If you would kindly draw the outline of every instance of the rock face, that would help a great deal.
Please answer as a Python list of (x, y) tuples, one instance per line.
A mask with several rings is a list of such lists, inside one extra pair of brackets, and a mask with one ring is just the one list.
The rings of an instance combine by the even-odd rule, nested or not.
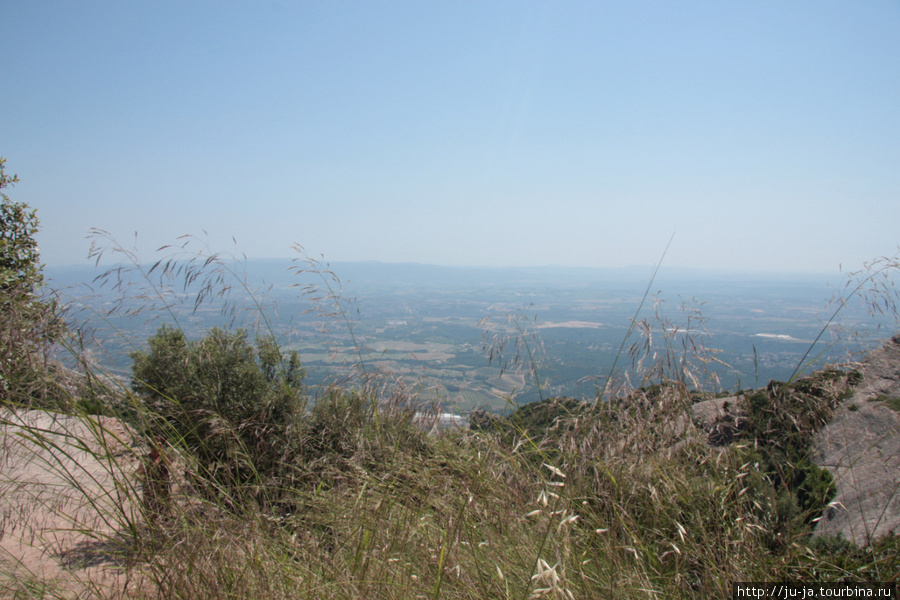
[(815, 435), (814, 462), (832, 471), (837, 487), (837, 496), (817, 525), (816, 535), (839, 534), (859, 545), (892, 532), (900, 534), (900, 413), (884, 400), (900, 398), (900, 333), (864, 358), (860, 369), (863, 378), (853, 395), (839, 406), (831, 422)]
[(707, 435), (707, 442), (713, 446), (724, 446), (730, 444), (740, 432), (746, 429), (748, 424), (743, 395), (713, 399), (694, 404), (692, 408), (692, 419), (695, 425)]
[(101, 590), (122, 589), (127, 578), (108, 542), (116, 533), (116, 525), (125, 520), (137, 518), (129, 498), (134, 494), (122, 493), (128, 484), (122, 477), (137, 468), (136, 454), (131, 447), (133, 435), (121, 422), (106, 417), (82, 418), (41, 411), (4, 411), (0, 412), (0, 597), (17, 597), (21, 594), (28, 595), (29, 581), (42, 582), (49, 594), (60, 597), (95, 597)]

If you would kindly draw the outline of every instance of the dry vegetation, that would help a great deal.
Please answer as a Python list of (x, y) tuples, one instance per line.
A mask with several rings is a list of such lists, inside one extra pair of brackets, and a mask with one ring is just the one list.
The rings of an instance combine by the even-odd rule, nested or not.
[[(216, 395), (218, 405), (195, 408), (202, 391), (190, 377), (219, 359), (214, 351), (197, 354), (194, 371), (166, 371), (169, 378), (184, 377), (183, 388), (165, 388), (142, 379), (126, 386), (83, 359), (82, 345), (68, 345), (81, 371), (61, 379), (48, 369), (34, 371), (78, 427), (62, 438), (55, 429), (22, 422), (21, 411), (33, 404), (31, 397), (6, 395), (2, 448), (24, 441), (49, 453), (42, 464), (60, 478), (73, 496), (59, 504), (3, 472), (4, 496), (16, 487), (18, 507), (29, 501), (65, 516), (67, 524), (30, 532), (27, 540), (45, 561), (60, 561), (61, 551), (47, 552), (48, 539), (66, 529), (92, 548), (90, 565), (116, 571), (101, 579), (83, 564), (65, 563), (63, 579), (8, 555), (0, 564), (0, 589), (11, 598), (106, 597), (202, 599), (249, 598), (398, 599), (435, 598), (725, 598), (735, 581), (896, 581), (900, 567), (897, 538), (888, 537), (862, 550), (836, 539), (811, 542), (811, 524), (828, 500), (828, 482), (815, 486), (789, 480), (785, 473), (800, 473), (805, 436), (826, 417), (814, 410), (795, 419), (799, 398), (833, 402), (819, 380), (802, 380), (755, 396), (756, 410), (771, 415), (766, 427), (714, 448), (688, 416), (714, 355), (672, 323), (636, 321), (637, 342), (621, 354), (631, 368), (612, 372), (592, 405), (554, 399), (521, 409), (507, 419), (485, 419), (472, 429), (427, 434), (413, 416), (420, 400), (392, 378), (367, 366), (359, 352), (355, 378), (318, 391), (286, 386), (273, 422), (272, 388), (244, 412), (229, 413), (227, 404), (246, 399)], [(140, 282), (144, 310), (178, 326), (177, 298), (196, 308), (217, 297), (234, 316), (241, 310), (228, 296), (235, 281), (264, 334), (272, 314), (240, 277), (236, 262), (210, 253), (176, 254), (145, 269), (137, 256), (115, 245), (104, 248), (131, 262), (99, 280), (130, 294), (129, 283)], [(336, 277), (312, 260), (297, 266), (321, 277), (317, 287), (304, 288), (319, 311), (353, 333), (353, 323)], [(528, 329), (518, 328), (514, 361), (540, 387), (535, 341)], [(252, 358), (255, 364), (275, 368), (269, 383), (287, 382), (288, 360), (279, 351), (276, 365)], [(22, 510), (5, 513), (2, 534), (23, 530), (29, 519)], [(503, 360), (502, 339), (487, 348), (493, 360)], [(778, 433), (790, 432), (791, 448), (778, 446)], [(89, 457), (105, 475), (101, 478), (85, 467)], [(125, 441), (123, 422), (136, 437)]]

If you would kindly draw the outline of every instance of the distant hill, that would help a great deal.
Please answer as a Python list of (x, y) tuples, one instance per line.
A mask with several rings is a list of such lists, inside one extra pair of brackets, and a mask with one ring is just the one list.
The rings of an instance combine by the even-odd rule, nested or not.
[[(371, 285), (412, 285), (447, 286), (486, 284), (493, 285), (564, 285), (619, 284), (647, 286), (654, 270), (651, 265), (608, 268), (552, 266), (528, 267), (474, 267), (446, 266), (415, 263), (388, 263), (376, 261), (345, 261), (323, 263), (343, 281)], [(794, 273), (710, 270), (662, 266), (657, 274), (655, 285), (660, 286), (717, 282), (738, 284), (757, 282), (780, 283), (835, 283), (835, 276), (823, 273)], [(292, 269), (305, 266), (302, 262), (289, 259), (252, 259), (242, 263), (251, 281), (273, 283), (293, 282)], [(70, 285), (89, 281), (110, 267), (80, 265), (45, 267), (45, 274), (51, 284)]]

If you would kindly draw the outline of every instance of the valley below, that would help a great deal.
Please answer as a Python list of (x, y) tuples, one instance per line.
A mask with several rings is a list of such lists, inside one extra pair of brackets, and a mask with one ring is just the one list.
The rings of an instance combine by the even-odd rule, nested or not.
[(830, 324), (843, 281), (821, 275), (741, 274), (663, 269), (649, 287), (651, 269), (479, 269), (349, 262), (328, 267), (328, 272), (291, 272), (288, 261), (244, 262), (243, 284), (231, 286), (227, 293), (195, 307), (196, 290), (179, 288), (176, 281), (160, 281), (151, 289), (141, 288), (137, 271), (130, 274), (140, 293), (129, 287), (93, 286), (88, 295), (84, 282), (95, 276), (83, 270), (50, 270), (51, 285), (62, 286), (64, 298), (78, 298), (83, 310), (75, 315), (97, 343), (96, 360), (126, 380), (130, 370), (129, 352), (142, 346), (162, 323), (175, 321), (192, 338), (215, 326), (246, 327), (252, 334), (272, 332), (285, 351), (296, 350), (306, 371), (306, 384), (315, 389), (359, 375), (376, 373), (402, 387), (421, 404), (439, 404), (444, 412), (464, 413), (477, 409), (498, 413), (541, 398), (564, 396), (587, 400), (596, 396), (612, 373), (636, 388), (645, 383), (632, 374), (646, 371), (651, 361), (676, 361), (697, 377), (692, 386), (712, 393), (759, 386), (832, 362), (850, 361), (893, 331), (890, 319), (873, 320), (864, 303), (847, 303)]

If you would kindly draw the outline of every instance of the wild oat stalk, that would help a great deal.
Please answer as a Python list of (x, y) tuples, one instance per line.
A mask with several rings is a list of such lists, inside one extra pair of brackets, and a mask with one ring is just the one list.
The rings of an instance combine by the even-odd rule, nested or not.
[[(355, 322), (349, 315), (354, 302), (343, 296), (343, 287), (340, 279), (323, 258), (315, 258), (308, 255), (302, 246), (295, 244), (292, 249), (301, 256), (292, 260), (291, 273), (296, 276), (312, 275), (320, 282), (324, 289), (313, 283), (304, 283), (292, 284), (301, 289), (301, 296), (310, 300), (314, 306), (304, 311), (328, 320), (335, 319), (340, 320), (351, 340), (357, 359), (356, 366), (361, 373), (364, 384), (368, 384), (369, 372), (363, 355), (364, 347), (356, 335)], [(324, 328), (328, 321), (323, 321), (323, 332), (328, 330)], [(356, 308), (357, 318), (360, 310)]]
[[(504, 319), (508, 326), (504, 328), (491, 320), (490, 316), (483, 318), (477, 325), (482, 331), (482, 353), (488, 360), (489, 365), (498, 365), (501, 377), (506, 371), (523, 371), (526, 379), (533, 379), (540, 402), (545, 400), (544, 391), (547, 385), (540, 375), (541, 364), (545, 357), (544, 345), (536, 333), (536, 317), (527, 317), (527, 308), (506, 315)], [(514, 390), (507, 400), (510, 405), (516, 394)]]
[[(194, 235), (181, 235), (177, 244), (165, 244), (155, 252), (163, 254), (148, 266), (143, 260), (137, 246), (137, 235), (133, 248), (126, 248), (107, 232), (99, 229), (92, 229), (89, 235), (91, 246), (89, 256), (99, 268), (102, 261), (119, 259), (116, 265), (104, 271), (92, 280), (101, 287), (109, 289), (117, 294), (108, 314), (135, 317), (146, 313), (151, 321), (165, 315), (180, 328), (181, 307), (189, 303), (192, 315), (205, 305), (218, 304), (222, 315), (228, 317), (230, 326), (241, 324), (240, 317), (250, 315), (253, 321), (261, 320), (267, 331), (272, 332), (270, 317), (276, 307), (272, 304), (264, 305), (259, 289), (251, 286), (247, 278), (246, 255), (211, 251), (207, 241)], [(244, 292), (240, 298), (233, 293), (233, 284)], [(250, 306), (243, 305), (249, 300)]]
[[(895, 323), (900, 322), (900, 311), (898, 311), (898, 300), (900, 300), (900, 290), (894, 282), (893, 278), (900, 266), (900, 254), (892, 257), (882, 257), (864, 264), (862, 269), (848, 273), (843, 292), (835, 295), (831, 302), (835, 307), (813, 341), (807, 348), (804, 354), (798, 362), (788, 381), (793, 381), (829, 350), (835, 343), (830, 344), (809, 361), (807, 359), (824, 335), (831, 327), (837, 317), (854, 297), (859, 296), (871, 317), (887, 314), (893, 316)], [(852, 336), (859, 337), (859, 332), (855, 332)]]

